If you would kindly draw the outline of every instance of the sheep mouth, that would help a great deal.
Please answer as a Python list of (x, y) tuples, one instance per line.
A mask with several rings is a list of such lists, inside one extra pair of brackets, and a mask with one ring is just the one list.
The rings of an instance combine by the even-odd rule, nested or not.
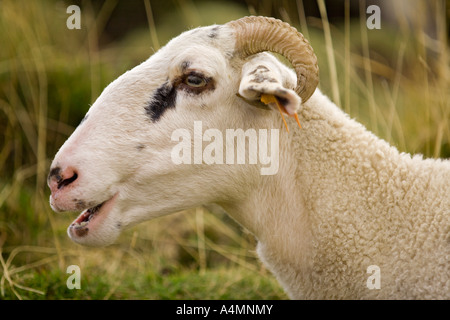
[(74, 228), (78, 229), (83, 228), (89, 224), (90, 220), (99, 212), (102, 207), (104, 203), (102, 203), (92, 208), (87, 209), (81, 213), (81, 215), (70, 225)]
[(91, 230), (103, 219), (99, 219), (105, 217), (111, 209), (113, 203), (116, 197), (114, 196), (108, 200), (101, 203), (93, 207), (87, 209), (82, 212), (71, 224), (68, 229), (69, 234), (76, 237), (82, 237), (86, 236), (89, 232)]

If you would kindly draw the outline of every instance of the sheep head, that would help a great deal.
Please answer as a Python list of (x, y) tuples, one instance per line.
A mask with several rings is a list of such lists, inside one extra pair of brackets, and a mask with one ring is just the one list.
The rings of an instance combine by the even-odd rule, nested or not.
[[(51, 190), (50, 203), (54, 211), (83, 211), (67, 230), (70, 238), (78, 243), (95, 246), (111, 244), (124, 228), (152, 218), (208, 203), (231, 201), (244, 193), (238, 186), (246, 188), (258, 179), (260, 164), (228, 165), (198, 163), (182, 164), (172, 161), (175, 144), (174, 133), (183, 130), (196, 139), (195, 122), (201, 122), (203, 131), (211, 128), (224, 132), (228, 129), (269, 128), (278, 127), (272, 112), (259, 101), (262, 94), (272, 94), (283, 106), (286, 113), (294, 113), (314, 92), (318, 80), (316, 59), (307, 41), (292, 27), (273, 18), (248, 17), (225, 24), (199, 28), (188, 31), (173, 39), (146, 61), (124, 74), (107, 86), (89, 110), (82, 122), (57, 153), (51, 166), (47, 182)], [(265, 50), (281, 53), (292, 62), (295, 72), (283, 65)]]

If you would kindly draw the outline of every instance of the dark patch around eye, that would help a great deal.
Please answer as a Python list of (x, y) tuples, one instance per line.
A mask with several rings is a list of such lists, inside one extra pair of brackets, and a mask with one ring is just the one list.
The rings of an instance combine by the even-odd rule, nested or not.
[(149, 115), (153, 123), (154, 122), (158, 121), (163, 114), (167, 109), (175, 107), (176, 97), (176, 87), (171, 85), (167, 82), (160, 87), (156, 90), (149, 104), (145, 108), (147, 115)]
[[(205, 91), (211, 91), (215, 90), (215, 82), (213, 78), (211, 77), (206, 77), (201, 73), (194, 71), (193, 71), (176, 80), (176, 84), (180, 89), (185, 91), (189, 93), (197, 95)], [(199, 78), (201, 78), (205, 81), (205, 85), (203, 86), (197, 87), (189, 86), (186, 82), (186, 81), (189, 76), (195, 76)]]
[[(175, 108), (175, 106), (177, 95), (177, 90), (179, 89), (191, 94), (197, 95), (202, 93), (205, 91), (215, 91), (215, 80), (211, 77), (206, 77), (202, 74), (196, 71), (192, 71), (174, 80), (173, 84), (171, 84), (167, 81), (156, 90), (151, 100), (145, 108), (146, 114), (151, 118), (152, 122), (157, 122), (168, 108)], [(198, 87), (190, 86), (184, 82), (191, 75), (197, 76), (205, 80), (205, 85)], [(187, 67), (191, 62), (185, 61), (181, 65)], [(142, 148), (137, 148), (138, 150), (142, 150)]]

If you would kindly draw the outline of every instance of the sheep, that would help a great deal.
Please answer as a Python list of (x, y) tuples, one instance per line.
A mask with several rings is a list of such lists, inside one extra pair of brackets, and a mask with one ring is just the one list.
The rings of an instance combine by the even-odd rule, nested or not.
[[(68, 236), (77, 243), (89, 246), (102, 246), (112, 244), (124, 229), (148, 220), (175, 212), (208, 204), (218, 205), (257, 238), (257, 254), (292, 299), (450, 299), (449, 261), (450, 253), (450, 161), (440, 159), (428, 159), (403, 153), (377, 137), (342, 111), (319, 90), (317, 59), (308, 41), (293, 27), (277, 19), (264, 17), (246, 17), (226, 24), (191, 29), (174, 38), (147, 60), (109, 84), (88, 111), (85, 118), (59, 150), (51, 165), (48, 182), (51, 191), (50, 204), (54, 211), (83, 211), (68, 228)], [(249, 135), (256, 130), (276, 130), (277, 135), (258, 140), (258, 151), (275, 150), (278, 154), (278, 170), (270, 174), (261, 174), (266, 163), (262, 160), (230, 163), (221, 159), (218, 132), (226, 133), (230, 128)], [(226, 140), (226, 146), (249, 155), (254, 145), (235, 145)], [(293, 69), (284, 65), (266, 51), (281, 53), (292, 63)], [(286, 132), (279, 112), (293, 117), (297, 115), (301, 129), (289, 116), (286, 122), (291, 131)], [(210, 156), (209, 160), (194, 161), (199, 153)], [(177, 155), (192, 161), (172, 161)], [(193, 146), (192, 137), (201, 143)]]

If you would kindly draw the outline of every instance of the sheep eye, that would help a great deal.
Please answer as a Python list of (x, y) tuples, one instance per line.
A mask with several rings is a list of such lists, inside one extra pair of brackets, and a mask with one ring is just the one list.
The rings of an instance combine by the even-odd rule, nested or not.
[(197, 75), (192, 74), (187, 76), (184, 82), (185, 82), (185, 84), (191, 87), (197, 88), (205, 86), (207, 84), (206, 79), (202, 77)]

